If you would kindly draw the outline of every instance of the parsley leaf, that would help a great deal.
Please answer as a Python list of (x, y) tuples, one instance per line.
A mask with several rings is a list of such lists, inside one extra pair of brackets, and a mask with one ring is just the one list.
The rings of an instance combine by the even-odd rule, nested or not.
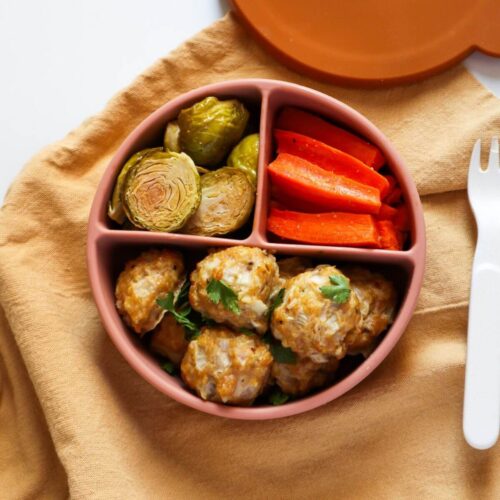
[(164, 361), (166, 362), (162, 363), (161, 368), (169, 374), (172, 375), (176, 372), (176, 368), (174, 364), (173, 363), (169, 361)]
[(188, 297), (190, 286), (190, 281), (187, 277), (181, 287), (177, 296), (177, 298), (175, 301), (175, 306), (178, 307), (188, 301)]
[(261, 338), (261, 340), (265, 343), (269, 345), (271, 344), (274, 338), (270, 332), (271, 331), (267, 331)]
[(273, 337), (269, 330), (261, 337), (261, 341), (269, 345), (269, 348), (273, 357), (276, 362), (287, 364), (295, 364), (297, 361), (297, 356), (295, 352), (289, 348), (282, 345), (277, 339)]
[(238, 329), (239, 332), (244, 334), (248, 336), (251, 336), (255, 334), (252, 330), (242, 327)]
[(198, 325), (189, 318), (192, 311), (189, 303), (184, 303), (180, 309), (176, 309), (174, 305), (174, 294), (170, 292), (163, 298), (158, 298), (156, 302), (160, 307), (171, 313), (177, 322), (185, 328), (186, 332), (190, 332), (189, 336), (187, 335), (188, 339), (197, 338), (200, 332)]
[(333, 275), (329, 277), (329, 278), (332, 285), (320, 287), (321, 293), (326, 297), (339, 304), (342, 304), (348, 301), (350, 297), (351, 289), (349, 284), (349, 280), (343, 275)]
[(289, 348), (284, 346), (280, 343), (274, 342), (276, 343), (271, 343), (270, 348), (271, 353), (275, 361), (279, 363), (288, 364), (295, 364), (297, 361), (297, 357), (294, 351)]
[(270, 318), (274, 310), (282, 304), (284, 299), (285, 289), (281, 288), (278, 293), (274, 296), (270, 305), (268, 309), (267, 314), (268, 318)]
[(238, 303), (238, 295), (225, 283), (221, 280), (210, 279), (206, 289), (209, 298), (213, 303), (217, 304), (222, 303), (225, 309), (232, 312), (236, 314), (240, 314), (240, 309)]
[(284, 404), (285, 403), (289, 400), (289, 395), (288, 395), (284, 393), (277, 387), (273, 389), (273, 391), (269, 394), (268, 399), (269, 403), (270, 403), (275, 406)]

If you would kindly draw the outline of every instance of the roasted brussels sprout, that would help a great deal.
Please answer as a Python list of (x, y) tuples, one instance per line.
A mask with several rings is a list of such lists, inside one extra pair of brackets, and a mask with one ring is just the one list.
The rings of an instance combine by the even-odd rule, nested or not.
[(193, 162), (185, 153), (157, 152), (144, 158), (132, 167), (126, 177), (122, 197), (125, 212), (130, 221), (136, 226), (146, 229), (167, 232), (179, 230), (200, 205), (201, 195), (200, 177)]
[(235, 99), (221, 101), (214, 97), (208, 97), (188, 108), (183, 110), (178, 114), (178, 122), (180, 129), (180, 142), (181, 150), (190, 156), (195, 163), (203, 166), (212, 167), (222, 162), (232, 148), (241, 138), (249, 118), (249, 113), (242, 103)]
[(199, 175), (203, 175), (208, 173), (211, 171), (203, 167), (197, 166), (196, 166), (197, 172), (198, 170)]
[(179, 135), (180, 129), (177, 121), (171, 121), (167, 125), (164, 136), (164, 145), (165, 151), (168, 151), (180, 153), (181, 151), (179, 140)]
[(255, 199), (254, 190), (247, 176), (240, 170), (229, 167), (225, 167), (206, 174), (201, 177), (201, 202), (198, 208), (182, 229), (183, 233), (208, 236), (222, 235), (239, 229), (248, 219), (252, 211)]
[(145, 149), (136, 153), (131, 157), (129, 159), (122, 168), (116, 181), (112, 196), (108, 204), (108, 215), (111, 219), (120, 224), (124, 224), (126, 221), (126, 215), (123, 207), (122, 198), (122, 192), (125, 180), (128, 173), (132, 167), (145, 157), (154, 153), (159, 152), (163, 149), (161, 148), (152, 148), (148, 149)]
[(246, 173), (251, 181), (253, 186), (256, 187), (257, 177), (257, 170), (259, 150), (259, 134), (255, 133), (245, 137), (234, 147), (229, 156), (227, 162), (228, 166), (234, 167), (240, 169)]

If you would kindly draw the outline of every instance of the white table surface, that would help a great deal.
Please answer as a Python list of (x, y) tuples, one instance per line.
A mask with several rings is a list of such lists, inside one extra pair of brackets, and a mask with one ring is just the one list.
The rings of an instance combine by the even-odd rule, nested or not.
[[(0, 145), (2, 153), (0, 168), (0, 201), (16, 175), (29, 158), (45, 145), (61, 138), (87, 117), (99, 111), (112, 96), (157, 59), (224, 14), (228, 8), (226, 0), (84, 0), (0, 0), (0, 60), (2, 67), (0, 82)], [(500, 60), (474, 53), (465, 63), (480, 81), (500, 97)]]

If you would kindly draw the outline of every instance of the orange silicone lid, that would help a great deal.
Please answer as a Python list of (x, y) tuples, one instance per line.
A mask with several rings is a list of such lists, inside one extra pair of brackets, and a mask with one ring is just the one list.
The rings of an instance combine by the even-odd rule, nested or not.
[(405, 83), (420, 79), (447, 68), (461, 60), (476, 49), (494, 56), (500, 56), (500, 0), (270, 0), (230, 0), (238, 17), (272, 54), (297, 71), (338, 83), (361, 86), (379, 86)]

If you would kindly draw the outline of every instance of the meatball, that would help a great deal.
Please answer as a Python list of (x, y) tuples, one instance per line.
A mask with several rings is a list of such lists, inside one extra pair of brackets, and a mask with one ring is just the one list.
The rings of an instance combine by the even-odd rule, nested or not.
[(249, 405), (260, 395), (267, 383), (270, 374), (273, 358), (267, 346), (255, 335), (238, 334), (223, 326), (203, 327), (200, 337), (190, 342), (186, 353), (181, 364), (181, 374), (184, 381), (187, 385), (198, 393), (201, 398), (212, 401), (232, 404)]
[(126, 322), (137, 334), (142, 334), (151, 330), (160, 322), (166, 312), (156, 304), (157, 298), (170, 292), (174, 292), (182, 284), (184, 277), (184, 265), (182, 256), (179, 252), (171, 250), (150, 250), (144, 252), (138, 257), (128, 262), (118, 278), (115, 291), (117, 309)]
[(189, 342), (186, 340), (184, 327), (178, 323), (172, 314), (167, 313), (163, 318), (152, 334), (150, 346), (153, 351), (167, 358), (177, 366), (179, 366), (188, 346)]
[(377, 336), (381, 334), (393, 322), (397, 298), (397, 294), (394, 285), (383, 276), (360, 267), (354, 267), (346, 270), (351, 282), (352, 289), (358, 298), (361, 320), (360, 327), (348, 333), (346, 340), (349, 354), (368, 353), (374, 345)]
[(311, 260), (307, 258), (303, 257), (289, 257), (278, 260), (279, 273), (281, 285), (283, 287), (286, 281), (291, 278), (313, 267)]
[(283, 345), (290, 348), (300, 356), (309, 358), (318, 363), (327, 362), (334, 358), (340, 359), (345, 356), (347, 347), (345, 341), (348, 333), (359, 326), (360, 320), (358, 297), (355, 293), (350, 293), (347, 301), (343, 303), (338, 303), (322, 294), (320, 287), (331, 285), (330, 276), (337, 275), (344, 276), (335, 266), (321, 265), (314, 269), (302, 273), (286, 281), (283, 303), (274, 310), (271, 322), (271, 328), (273, 335), (281, 341)]
[[(253, 329), (262, 334), (268, 329), (268, 310), (271, 295), (279, 285), (279, 273), (275, 258), (263, 250), (256, 248), (240, 246), (236, 246), (210, 254), (198, 263), (190, 278), (191, 282), (189, 301), (194, 309), (217, 322), (226, 324), (236, 329), (241, 328)], [(239, 312), (234, 312), (227, 309), (222, 301), (217, 304), (211, 301), (207, 292), (207, 286), (212, 279), (222, 281), (236, 293)]]
[(298, 358), (296, 363), (292, 364), (279, 363), (275, 361), (272, 366), (272, 376), (277, 384), (284, 393), (291, 395), (302, 395), (316, 388), (323, 386), (328, 382), (332, 381), (336, 369), (338, 365), (338, 360), (334, 359), (326, 363), (315, 363), (311, 360), (307, 358)]

